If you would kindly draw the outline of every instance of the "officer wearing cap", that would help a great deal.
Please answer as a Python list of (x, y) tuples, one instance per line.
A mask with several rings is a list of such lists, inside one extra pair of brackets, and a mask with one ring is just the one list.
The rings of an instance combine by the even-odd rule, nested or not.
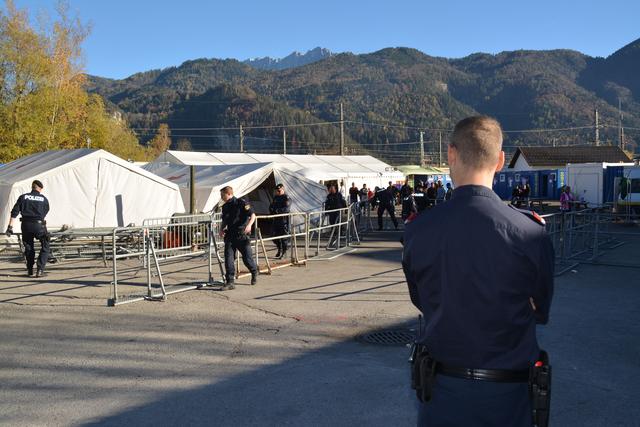
[(530, 373), (542, 354), (536, 338), (536, 323), (547, 323), (553, 290), (554, 252), (542, 219), (531, 212), (522, 212), (505, 205), (492, 190), (493, 174), (503, 167), (502, 131), (498, 121), (484, 116), (466, 118), (456, 125), (448, 147), (448, 158), (455, 189), (449, 202), (435, 206), (428, 215), (419, 216), (407, 226), (404, 238), (403, 265), (412, 303), (424, 314), (424, 325), (419, 332), (417, 350), (414, 354), (413, 385), (419, 397), (419, 425), (438, 426), (529, 426), (533, 424), (532, 408), (540, 402), (529, 399)]
[(33, 268), (35, 261), (35, 255), (34, 240), (37, 239), (40, 243), (41, 247), (37, 262), (37, 266), (36, 277), (41, 277), (45, 275), (45, 268), (50, 250), (49, 247), (49, 238), (46, 226), (45, 218), (49, 210), (49, 203), (47, 198), (42, 194), (43, 186), (42, 182), (36, 179), (32, 183), (32, 192), (20, 195), (10, 214), (9, 224), (6, 231), (6, 235), (10, 237), (13, 232), (13, 224), (15, 219), (20, 213), (21, 217), (21, 227), (28, 275), (33, 277)]
[(252, 255), (250, 243), (250, 235), (252, 226), (255, 221), (256, 216), (249, 204), (243, 200), (234, 196), (232, 187), (228, 186), (221, 189), (221, 198), (224, 203), (222, 210), (222, 223), (220, 227), (220, 233), (223, 237), (225, 246), (224, 251), (225, 258), (226, 280), (223, 290), (231, 290), (235, 288), (234, 284), (235, 278), (235, 251), (240, 252), (244, 263), (251, 274), (251, 285), (255, 285), (257, 281), (258, 270)]
[[(269, 208), (270, 214), (274, 215), (279, 214), (286, 214), (290, 212), (291, 201), (289, 197), (285, 192), (284, 184), (277, 184), (275, 190), (275, 194), (272, 202)], [(287, 216), (273, 218), (273, 231), (275, 236), (285, 236), (289, 234), (289, 217)], [(287, 251), (287, 237), (274, 240), (278, 250), (277, 251), (276, 258), (284, 258)]]

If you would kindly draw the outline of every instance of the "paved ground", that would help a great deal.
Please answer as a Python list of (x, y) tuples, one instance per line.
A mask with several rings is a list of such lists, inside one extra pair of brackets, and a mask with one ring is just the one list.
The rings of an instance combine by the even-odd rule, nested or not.
[[(408, 327), (417, 313), (410, 305), (400, 265), (399, 233), (373, 233), (356, 251), (339, 257), (274, 271), (273, 276), (261, 276), (258, 287), (241, 285), (231, 292), (200, 290), (170, 296), (167, 302), (144, 302), (109, 308), (104, 305), (111, 292), (106, 271), (89, 262), (55, 265), (45, 283), (26, 278), (17, 266), (0, 262), (0, 423), (4, 425), (355, 425), (403, 426), (416, 424), (411, 392), (408, 388), (406, 348), (365, 345), (354, 338), (365, 332), (383, 328)], [(551, 354), (554, 367), (553, 413), (552, 426), (637, 426), (640, 415), (637, 399), (640, 381), (640, 282), (638, 269), (583, 264), (557, 280), (550, 325), (540, 328), (541, 343)], [(635, 243), (614, 249), (627, 255), (640, 249)]]

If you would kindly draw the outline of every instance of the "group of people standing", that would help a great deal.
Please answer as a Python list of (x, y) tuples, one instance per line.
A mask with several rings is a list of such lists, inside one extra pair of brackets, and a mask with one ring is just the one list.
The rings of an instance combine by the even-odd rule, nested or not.
[(426, 187), (422, 181), (418, 181), (415, 191), (410, 185), (407, 179), (400, 189), (390, 181), (387, 187), (380, 188), (377, 185), (373, 191), (365, 184), (359, 189), (354, 182), (349, 189), (349, 200), (351, 205), (357, 203), (361, 212), (367, 210), (370, 205), (371, 210), (377, 210), (378, 222), (378, 231), (383, 229), (383, 218), (386, 211), (397, 230), (398, 222), (395, 215), (395, 205), (402, 205), (402, 221), (406, 220), (413, 214), (419, 213), (451, 198), (453, 191), (451, 184), (447, 182), (446, 187), (440, 180), (432, 182)]
[(453, 192), (452, 186), (448, 182), (445, 187), (441, 181), (433, 182), (425, 188), (424, 182), (418, 181), (415, 191), (406, 182), (403, 186), (400, 191), (402, 199), (402, 218), (404, 222), (413, 215), (417, 214), (433, 207), (441, 203), (451, 199)]

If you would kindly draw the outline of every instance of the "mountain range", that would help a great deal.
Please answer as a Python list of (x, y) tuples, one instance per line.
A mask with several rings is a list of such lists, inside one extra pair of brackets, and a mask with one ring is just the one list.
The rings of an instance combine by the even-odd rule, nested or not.
[(169, 123), (174, 143), (186, 138), (195, 150), (235, 150), (239, 148), (239, 126), (243, 124), (246, 150), (277, 152), (282, 148), (282, 128), (262, 125), (300, 125), (327, 122), (332, 124), (289, 127), (286, 137), (293, 152), (335, 153), (339, 146), (340, 104), (344, 107), (346, 146), (351, 153), (369, 152), (395, 163), (416, 158), (420, 131), (424, 132), (426, 150), (433, 160), (448, 132), (459, 119), (472, 114), (486, 114), (498, 118), (506, 132), (505, 147), (510, 150), (519, 145), (581, 144), (593, 143), (595, 136), (595, 109), (599, 112), (600, 140), (606, 144), (619, 144), (619, 104), (624, 111), (625, 149), (637, 152), (640, 132), (640, 43), (639, 38), (606, 58), (596, 58), (571, 50), (534, 51), (530, 50), (511, 51), (494, 54), (476, 53), (460, 59), (433, 57), (411, 48), (389, 48), (367, 54), (331, 54), (319, 48), (297, 58), (317, 52), (323, 59), (297, 66), (287, 60), (287, 68), (274, 70), (233, 60), (203, 59), (188, 61), (176, 67), (137, 73), (121, 81), (89, 76), (89, 90), (103, 96), (112, 109), (120, 111), (143, 142), (151, 138), (160, 123)]
[(313, 49), (308, 51), (304, 54), (296, 51), (283, 58), (275, 58), (267, 57), (246, 59), (243, 63), (258, 69), (267, 70), (281, 70), (298, 67), (322, 60), (333, 55), (331, 51), (327, 49), (319, 47)]

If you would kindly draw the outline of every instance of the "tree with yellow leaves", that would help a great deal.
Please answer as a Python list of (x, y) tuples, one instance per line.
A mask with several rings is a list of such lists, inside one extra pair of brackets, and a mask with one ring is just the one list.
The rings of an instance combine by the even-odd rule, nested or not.
[(12, 0), (6, 0), (4, 12), (0, 11), (0, 162), (6, 162), (31, 153), (53, 149), (86, 147), (89, 139), (93, 148), (105, 148), (117, 155), (128, 158), (141, 160), (147, 157), (147, 152), (139, 145), (136, 137), (122, 120), (107, 114), (102, 98), (87, 93), (84, 88), (86, 77), (83, 72), (81, 46), (89, 31), (77, 18), (70, 18), (66, 4), (61, 2), (57, 8), (57, 21), (38, 30), (31, 27), (27, 11), (18, 9)]

